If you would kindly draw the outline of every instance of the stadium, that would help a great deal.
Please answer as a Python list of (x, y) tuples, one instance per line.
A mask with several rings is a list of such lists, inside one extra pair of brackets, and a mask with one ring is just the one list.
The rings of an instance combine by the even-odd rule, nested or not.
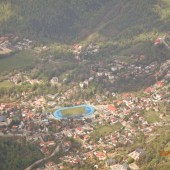
[(53, 114), (55, 119), (67, 119), (71, 118), (78, 119), (89, 117), (92, 115), (93, 115), (93, 114), (95, 110), (94, 108), (88, 105), (80, 105), (78, 106), (64, 107), (59, 109), (54, 112), (54, 114)]

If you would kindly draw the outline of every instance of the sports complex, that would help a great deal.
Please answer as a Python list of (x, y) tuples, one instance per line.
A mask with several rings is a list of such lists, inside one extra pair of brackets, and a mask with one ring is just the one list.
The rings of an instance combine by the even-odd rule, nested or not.
[(64, 107), (57, 110), (53, 113), (54, 118), (59, 119), (66, 119), (70, 118), (79, 119), (89, 117), (95, 112), (95, 110), (92, 106), (86, 105), (80, 105), (78, 106)]

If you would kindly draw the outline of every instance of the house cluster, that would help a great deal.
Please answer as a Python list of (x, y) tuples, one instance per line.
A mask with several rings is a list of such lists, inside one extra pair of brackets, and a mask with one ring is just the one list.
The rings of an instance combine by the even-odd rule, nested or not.
[[(38, 113), (33, 111), (34, 109), (30, 110), (31, 106), (27, 103), (27, 105), (23, 105), (25, 104), (23, 103), (19, 105), (15, 103), (16, 104), (0, 104), (1, 121), (3, 124), (2, 132), (9, 133), (7, 134), (12, 135), (14, 132), (24, 136), (26, 136), (27, 134), (28, 140), (37, 139), (33, 137), (36, 132), (32, 133), (35, 129), (40, 132), (43, 132), (48, 131), (47, 126), (49, 122), (48, 121), (48, 116), (44, 113)], [(31, 136), (31, 137), (28, 136), (32, 135)], [(11, 126), (6, 126), (9, 125)]]
[[(27, 141), (37, 144), (43, 154), (50, 155), (52, 150), (63, 137), (74, 140), (79, 141), (81, 146), (73, 149), (72, 143), (68, 140), (62, 143), (62, 145), (65, 155), (61, 157), (61, 161), (71, 165), (80, 164), (90, 159), (93, 160), (96, 169), (100, 168), (100, 165), (96, 164), (96, 160), (99, 162), (105, 162), (107, 167), (114, 170), (126, 170), (130, 167), (136, 167), (136, 164), (128, 165), (127, 162), (127, 157), (130, 157), (134, 160), (139, 160), (145, 153), (144, 149), (138, 148), (136, 150), (125, 155), (123, 162), (113, 161), (117, 153), (117, 148), (134, 143), (134, 137), (142, 133), (146, 136), (152, 135), (154, 128), (159, 125), (160, 126), (164, 124), (161, 122), (165, 120), (166, 113), (161, 111), (161, 104), (168, 104), (169, 101), (167, 97), (170, 88), (168, 80), (166, 78), (145, 89), (140, 97), (130, 93), (125, 93), (120, 95), (113, 93), (114, 99), (108, 103), (106, 95), (94, 95), (94, 98), (87, 102), (94, 104), (96, 111), (93, 118), (85, 118), (78, 120), (71, 119), (59, 121), (53, 121), (50, 113), (47, 113), (47, 105), (54, 109), (58, 105), (63, 104), (67, 99), (71, 99), (77, 91), (78, 89), (76, 85), (62, 93), (49, 94), (45, 96), (37, 96), (30, 99), (27, 97), (32, 93), (26, 92), (20, 94), (21, 103), (19, 104), (14, 103), (10, 104), (2, 103), (0, 105), (0, 129), (1, 133), (10, 135), (17, 134), (25, 137)], [(142, 72), (149, 73), (145, 70), (154, 71), (157, 67), (157, 63), (153, 63), (145, 67), (137, 67), (114, 59), (114, 63), (109, 64), (109, 68), (107, 71), (102, 64), (92, 67), (93, 72), (93, 76), (79, 84), (82, 89), (89, 85), (89, 82), (96, 78), (98, 73), (102, 73), (104, 77), (110, 80), (109, 76), (112, 75), (116, 77), (120, 76), (119, 71), (124, 71), (124, 68), (128, 68), (126, 72), (130, 72), (135, 74), (141, 74), (140, 69)], [(9, 76), (9, 80), (19, 85), (20, 81), (25, 81), (29, 80), (28, 76), (20, 74), (16, 74), (13, 76)], [(150, 123), (146, 118), (146, 114), (150, 111), (158, 113), (160, 122)], [(106, 134), (102, 136), (93, 136), (94, 132), (100, 127), (106, 127)], [(45, 164), (46, 169), (55, 168), (63, 168), (63, 165), (50, 162)], [(161, 68), (159, 74), (167, 75), (169, 68), (168, 60)], [(58, 78), (54, 77), (52, 83), (58, 82)], [(108, 134), (109, 128), (113, 128)], [(72, 104), (76, 104), (75, 100)]]
[(119, 164), (114, 163), (116, 164), (113, 163), (110, 167), (111, 170), (128, 170), (129, 168), (128, 164), (127, 163)]
[[(79, 77), (80, 77), (79, 81), (75, 82), (75, 80), (72, 81), (73, 88), (65, 91), (59, 100), (57, 101), (61, 104), (65, 101), (69, 100), (74, 97), (74, 96), (78, 90), (81, 94), (84, 89), (88, 89), (94, 85), (94, 83), (98, 83), (99, 85), (101, 82), (105, 89), (107, 88), (107, 92), (103, 92), (105, 96), (114, 96), (113, 89), (116, 89), (118, 85), (117, 84), (123, 81), (127, 80), (140, 79), (147, 76), (153, 79), (155, 77), (156, 82), (162, 74), (168, 82), (169, 72), (169, 60), (162, 65), (160, 71), (156, 72), (157, 68), (159, 67), (159, 63), (155, 62), (150, 63), (152, 64), (146, 65), (139, 64), (133, 63), (135, 64), (130, 64), (120, 60), (112, 58), (114, 59), (110, 62), (106, 63), (102, 62), (96, 63), (92, 63), (88, 65), (88, 69), (86, 73), (80, 73)], [(50, 81), (51, 85), (56, 85), (61, 87), (61, 83), (59, 83), (59, 78), (57, 77), (53, 77)], [(81, 46), (75, 46), (76, 51), (77, 51), (83, 47)], [(63, 78), (63, 83), (68, 80), (64, 79)], [(98, 101), (97, 97), (95, 100)], [(101, 101), (103, 101), (102, 98)]]
[(17, 50), (21, 50), (32, 49), (33, 47), (34, 42), (31, 40), (25, 38), (21, 40), (16, 43), (13, 47), (13, 48)]
[[(113, 104), (107, 105), (102, 105), (96, 106), (96, 108), (100, 114), (88, 124), (87, 122), (82, 120), (82, 123), (77, 125), (76, 127), (71, 125), (76, 123), (67, 123), (62, 125), (64, 125), (60, 130), (65, 136), (73, 138), (77, 140), (81, 141), (82, 145), (81, 150), (77, 150), (76, 154), (70, 151), (66, 156), (61, 158), (62, 161), (72, 165), (80, 163), (89, 159), (102, 161), (106, 161), (109, 168), (115, 170), (122, 169), (126, 170), (130, 168), (133, 169), (139, 169), (137, 165), (134, 163), (127, 165), (126, 157), (123, 164), (114, 161), (109, 164), (107, 159), (112, 160), (116, 152), (116, 148), (129, 144), (133, 144), (134, 136), (138, 136), (141, 132), (147, 136), (151, 136), (156, 125), (155, 123), (149, 123), (144, 117), (142, 113), (144, 111), (148, 111), (148, 108), (158, 112), (157, 106), (159, 109), (158, 102), (166, 102), (162, 94), (160, 99), (158, 96), (156, 99), (151, 94), (154, 92), (166, 94), (168, 89), (168, 85), (162, 81), (156, 83), (153, 87), (154, 91), (150, 93), (146, 94), (144, 93), (145, 97), (136, 97), (132, 94), (127, 93), (122, 95), (118, 100), (113, 101)], [(106, 136), (97, 138), (95, 141), (92, 140), (91, 135), (95, 129), (98, 124), (103, 126), (108, 125), (115, 126), (119, 125), (119, 128), (112, 133)], [(125, 156), (130, 157), (134, 160), (139, 160), (145, 155), (145, 151), (141, 148), (137, 148), (137, 149)], [(99, 165), (96, 166), (98, 169)]]
[(13, 119), (17, 117), (17, 113), (19, 113), (15, 110), (17, 110), (17, 106), (16, 108), (15, 104), (12, 104), (0, 103), (0, 131), (1, 133), (7, 130), (7, 128), (11, 123)]
[(50, 150), (49, 149), (50, 147), (54, 147), (56, 145), (55, 141), (45, 141), (47, 142), (41, 141), (39, 144), (41, 152), (44, 154), (49, 156), (50, 154)]
[[(31, 110), (35, 112), (40, 108), (42, 109), (40, 110), (44, 110), (46, 106), (47, 102), (45, 98), (43, 97), (45, 96), (37, 96), (30, 99), (31, 100), (23, 101), (21, 102), (21, 106), (27, 108), (33, 108)], [(24, 93), (22, 93), (25, 98), (27, 98), (27, 95)]]
[(116, 59), (115, 58), (112, 62), (105, 65), (101, 65), (97, 64), (91, 66), (91, 70), (90, 71), (91, 75), (96, 77), (97, 78), (102, 78), (104, 82), (108, 82), (113, 83), (118, 80), (122, 78), (127, 79), (131, 78), (134, 79), (138, 78), (139, 77), (144, 75), (148, 75), (154, 72), (158, 66), (158, 63), (156, 62), (154, 62), (146, 66), (143, 65), (129, 64), (125, 62), (120, 61)]
[(79, 93), (79, 91), (77, 90), (79, 90), (78, 86), (71, 86), (73, 87), (69, 88), (65, 91), (59, 94), (60, 93), (52, 94), (47, 94), (46, 98), (47, 96), (48, 106), (51, 108), (55, 108), (59, 106), (57, 105), (77, 105), (82, 103), (84, 103), (78, 100), (77, 102), (74, 98), (75, 94)]
[(99, 52), (100, 47), (98, 46), (100, 45), (94, 44), (90, 44), (83, 50), (83, 54), (82, 54), (84, 58), (85, 59)]
[(21, 39), (18, 37), (13, 35), (10, 35), (6, 36), (0, 37), (0, 53), (5, 54), (7, 54), (14, 51), (18, 50), (31, 49), (33, 47), (34, 43), (32, 40), (25, 38)]
[(134, 160), (138, 160), (144, 156), (146, 154), (144, 149), (138, 148), (136, 150), (128, 154), (128, 156), (134, 159)]
[(170, 81), (170, 60), (168, 60), (159, 68), (161, 69), (157, 72), (156, 72), (154, 76), (155, 76), (156, 80), (161, 79), (163, 76), (166, 81)]
[(9, 81), (13, 82), (15, 85), (20, 85), (24, 83), (36, 84), (40, 84), (43, 82), (37, 79), (33, 79), (29, 78), (27, 74), (25, 73), (18, 73), (14, 75), (9, 75), (7, 76)]
[(130, 64), (127, 68), (127, 72), (126, 77), (129, 77), (130, 76), (134, 78), (134, 79), (142, 75), (147, 75), (152, 73), (157, 69), (158, 65), (158, 63), (156, 62), (152, 62), (152, 63), (146, 66), (142, 65), (137, 66), (133, 64)]
[(10, 44), (8, 38), (9, 37), (0, 37), (0, 54), (7, 54), (12, 52), (12, 50), (10, 48)]
[(127, 64), (127, 63), (116, 60), (113, 60), (112, 63), (109, 63), (105, 65), (103, 64), (98, 64), (91, 66), (91, 75), (98, 77), (102, 77), (104, 79), (110, 80), (112, 82), (118, 78), (118, 75), (117, 75), (120, 70), (124, 68)]
[(86, 60), (95, 54), (98, 53), (100, 48), (99, 45), (94, 44), (90, 44), (87, 46), (83, 46), (79, 44), (75, 44), (73, 47), (73, 50), (72, 50), (75, 56), (75, 59), (79, 61), (83, 61)]
[(79, 83), (80, 88), (83, 89), (88, 88), (90, 82), (92, 82), (94, 78), (93, 77), (89, 77), (91, 78), (84, 80), (84, 81)]

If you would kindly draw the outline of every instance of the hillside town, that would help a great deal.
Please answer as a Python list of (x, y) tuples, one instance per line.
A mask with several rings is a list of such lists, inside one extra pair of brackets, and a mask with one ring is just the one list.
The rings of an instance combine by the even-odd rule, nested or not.
[[(91, 44), (84, 46), (77, 44), (70, 49), (74, 57), (74, 62), (81, 68), (78, 72), (68, 73), (64, 73), (60, 76), (54, 74), (48, 79), (36, 77), (37, 69), (28, 70), (19, 70), (5, 75), (1, 82), (8, 82), (19, 89), (14, 91), (8, 95), (4, 93), (5, 98), (9, 99), (8, 102), (0, 102), (0, 137), (6, 137), (13, 138), (18, 142), (28, 144), (34, 144), (42, 154), (44, 158), (38, 161), (43, 162), (36, 170), (52, 170), (65, 169), (77, 167), (77, 169), (85, 164), (89, 164), (92, 169), (125, 170), (136, 170), (140, 169), (140, 165), (138, 165), (138, 161), (147, 155), (144, 147), (136, 147), (127, 151), (122, 149), (133, 145), (138, 138), (142, 137), (147, 138), (145, 142), (150, 143), (157, 137), (161, 135), (154, 131), (157, 127), (161, 127), (170, 125), (169, 119), (170, 115), (169, 100), (170, 60), (166, 60), (162, 63), (155, 61), (145, 64), (146, 57), (142, 55), (134, 58), (132, 62), (127, 62), (121, 59), (124, 56), (113, 56), (107, 61), (98, 60), (98, 63), (92, 60), (100, 51), (100, 46), (96, 44)], [(11, 35), (4, 37), (0, 37), (0, 53), (10, 53), (25, 50), (32, 50), (38, 54), (48, 49), (48, 46), (36, 47), (36, 42), (25, 38), (21, 38)], [(77, 106), (87, 104), (95, 108), (94, 114), (79, 118), (58, 119), (54, 116), (54, 112), (61, 107), (68, 106)], [(154, 85), (149, 85), (137, 92), (129, 92), (117, 93), (117, 86), (133, 86), (133, 84), (125, 84), (125, 82), (132, 82), (136, 83), (142, 79)], [(56, 63), (55, 57), (51, 54), (40, 57), (40, 61), (44, 62), (47, 57), (47, 62)], [(95, 94), (94, 86), (102, 84), (104, 86)], [(57, 163), (50, 159), (59, 153), (63, 153), (57, 156)], [(41, 92), (45, 85), (52, 89)], [(25, 87), (21, 89), (18, 88)]]
[[(0, 122), (1, 136), (14, 136), (29, 143), (34, 143), (46, 157), (50, 156), (58, 145), (58, 141), (64, 140), (61, 147), (61, 151), (64, 155), (59, 158), (59, 164), (52, 162), (46, 162), (43, 166), (38, 168), (37, 170), (62, 169), (67, 166), (82, 165), (87, 161), (93, 162), (94, 169), (99, 169), (104, 166), (105, 169), (118, 170), (126, 170), (130, 169), (135, 170), (141, 168), (134, 162), (147, 154), (143, 148), (136, 148), (130, 152), (123, 155), (123, 159), (119, 161), (115, 158), (119, 153), (119, 148), (129, 145), (134, 144), (136, 138), (142, 134), (148, 138), (148, 142), (150, 142), (159, 134), (154, 134), (154, 130), (158, 127), (169, 125), (168, 119), (170, 110), (169, 105), (169, 65), (169, 60), (167, 60), (155, 74), (156, 83), (152, 86), (148, 87), (139, 94), (131, 93), (127, 93), (119, 94), (113, 93), (114, 100), (110, 101), (106, 101), (107, 96), (101, 96), (97, 95), (93, 100), (85, 101), (79, 101), (71, 103), (73, 105), (87, 103), (94, 107), (96, 111), (93, 116), (80, 119), (74, 119), (56, 120), (53, 115), (53, 111), (66, 101), (68, 100), (71, 95), (78, 91), (77, 88), (84, 88), (84, 84), (88, 86), (88, 80), (84, 81), (82, 86), (80, 82), (80, 87), (76, 86), (62, 94), (49, 94), (45, 96), (37, 96), (30, 99), (26, 98), (29, 92), (21, 93), (22, 103), (0, 103)], [(115, 61), (114, 66), (111, 65), (112, 74), (106, 75), (104, 71), (98, 72), (99, 68), (97, 68), (96, 75), (101, 76), (97, 74), (100, 73), (109, 78), (116, 70), (123, 69), (125, 67), (130, 70), (134, 77), (143, 72), (147, 74), (152, 71), (157, 67), (157, 63), (153, 63), (144, 68), (129, 65)], [(8, 78), (17, 85), (24, 80), (19, 80), (19, 78), (23, 78), (30, 83), (41, 83), (37, 80), (30, 80), (27, 76), (20, 74)], [(58, 78), (52, 78), (52, 82), (58, 82)], [(93, 81), (93, 77), (89, 77), (89, 81)], [(75, 147), (75, 141), (79, 143), (77, 147)], [(158, 82), (159, 77), (163, 78)], [(134, 161), (129, 161), (130, 158)]]
[[(37, 69), (35, 68), (30, 71), (24, 70), (15, 71), (4, 76), (5, 81), (16, 87), (28, 87), (21, 91), (14, 91), (8, 97), (12, 102), (0, 102), (0, 136), (3, 137), (15, 138), (16, 142), (34, 144), (42, 154), (44, 158), (38, 161), (43, 162), (36, 170), (49, 170), (68, 169), (68, 167), (77, 167), (77, 169), (85, 164), (89, 164), (92, 169), (125, 170), (136, 170), (140, 169), (139, 160), (146, 156), (146, 151), (144, 147), (136, 147), (127, 151), (121, 151), (125, 148), (135, 144), (136, 139), (142, 137), (147, 138), (145, 142), (150, 143), (157, 137), (161, 135), (154, 131), (157, 127), (161, 127), (170, 125), (169, 119), (170, 113), (169, 102), (170, 60), (165, 60), (163, 64), (153, 60), (150, 64), (145, 64), (146, 57), (142, 55), (134, 58), (132, 63), (120, 59), (124, 56), (114, 56), (107, 61), (92, 62), (92, 58), (100, 52), (100, 46), (95, 44), (84, 46), (76, 44), (71, 51), (74, 56), (74, 60), (77, 64), (81, 68), (78, 73), (74, 72), (69, 74), (67, 72), (60, 76), (53, 75), (48, 79), (41, 79), (36, 75)], [(25, 38), (21, 39), (12, 35), (5, 37), (0, 37), (0, 45), (1, 53), (7, 52), (8, 53), (25, 50), (33, 50), (38, 54), (48, 49), (47, 45), (39, 48), (35, 47), (36, 42), (30, 40)], [(95, 108), (94, 114), (78, 118), (58, 119), (54, 116), (54, 112), (61, 107), (68, 106), (77, 106), (87, 104)], [(145, 79), (150, 84), (140, 91), (136, 92), (129, 92), (117, 93), (117, 86), (125, 85), (124, 82), (132, 82), (137, 83), (140, 79)], [(47, 62), (56, 62), (52, 55), (48, 55), (39, 59), (43, 62), (47, 58)], [(103, 85), (102, 90), (94, 95), (94, 87), (95, 83)], [(45, 85), (49, 86), (53, 89), (42, 93), (40, 89)], [(50, 160), (56, 154), (61, 153), (58, 157), (58, 163)], [(35, 164), (32, 164), (27, 170)]]
[(170, 0), (119, 0), (33, 0), (0, 0), (0, 7), (0, 170), (170, 170), (170, 165)]

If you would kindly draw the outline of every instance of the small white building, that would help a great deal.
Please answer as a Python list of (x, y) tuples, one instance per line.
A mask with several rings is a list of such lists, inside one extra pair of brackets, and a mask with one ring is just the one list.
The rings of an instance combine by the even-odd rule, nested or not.
[(50, 81), (52, 85), (57, 85), (58, 83), (58, 77), (53, 77)]

